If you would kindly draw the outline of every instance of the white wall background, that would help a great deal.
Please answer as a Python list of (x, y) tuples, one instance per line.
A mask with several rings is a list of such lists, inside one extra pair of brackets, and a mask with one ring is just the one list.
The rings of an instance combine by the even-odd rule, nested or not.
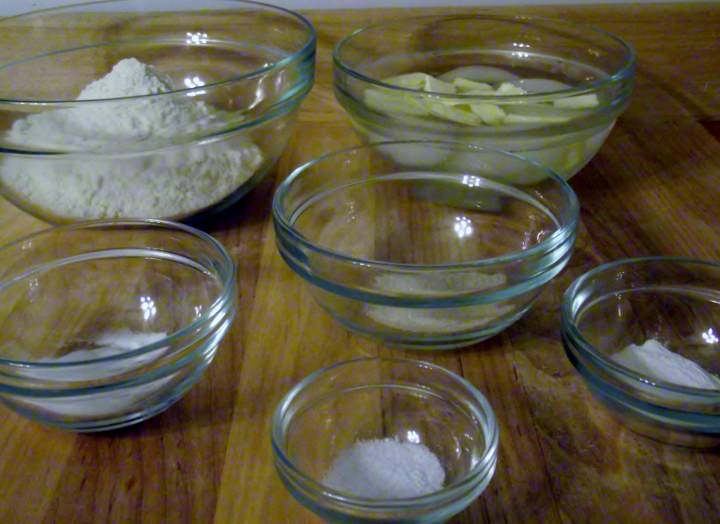
[[(269, 3), (295, 9), (330, 9), (386, 7), (458, 6), (523, 5), (556, 4), (628, 3), (653, 3), (679, 1), (691, 2), (694, 0), (263, 0)], [(0, 16), (20, 13), (42, 8), (54, 7), (79, 2), (83, 0), (0, 0)], [(203, 0), (179, 0), (177, 4), (203, 6)], [(713, 3), (720, 3), (720, 0), (709, 0)]]

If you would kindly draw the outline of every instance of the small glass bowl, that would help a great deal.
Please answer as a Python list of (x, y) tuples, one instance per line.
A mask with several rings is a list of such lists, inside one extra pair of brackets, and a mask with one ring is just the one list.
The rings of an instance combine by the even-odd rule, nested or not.
[(619, 364), (610, 357), (631, 344), (640, 345), (653, 338), (669, 349), (693, 361), (717, 377), (720, 373), (720, 263), (673, 257), (651, 257), (617, 261), (597, 267), (576, 280), (565, 292), (562, 315), (562, 337), (567, 356), (582, 376), (592, 393), (624, 423), (637, 432), (664, 442), (699, 447), (720, 444), (720, 390), (687, 387), (661, 381)]
[[(133, 218), (158, 218), (178, 220), (221, 210), (240, 199), (270, 171), (287, 145), (298, 108), (313, 85), (316, 41), (315, 30), (303, 16), (281, 8), (249, 1), (207, 0), (199, 7), (168, 0), (107, 0), (40, 10), (0, 19), (0, 31), (8, 38), (0, 53), (0, 195), (32, 215), (54, 224), (94, 219)], [(133, 58), (151, 66), (171, 81), (173, 91), (145, 95), (76, 100), (84, 87), (109, 73), (120, 60)]]
[[(619, 116), (628, 105), (635, 78), (635, 55), (629, 45), (617, 37), (596, 28), (565, 21), (523, 16), (471, 14), (403, 18), (369, 26), (354, 32), (338, 43), (334, 51), (334, 86), (337, 99), (347, 112), (362, 139), (371, 142), (394, 140), (448, 140), (511, 151), (541, 163), (567, 179), (575, 174), (597, 153)], [(418, 72), (449, 79), (442, 74), (453, 74), (460, 68), (477, 69), (466, 76), (496, 85), (505, 80), (525, 88), (528, 94), (457, 94), (393, 85), (382, 80), (404, 74)], [(446, 111), (475, 104), (479, 114), (491, 109), (507, 116), (503, 120), (475, 123), (447, 115)], [(595, 99), (595, 105), (575, 104), (589, 98)], [(438, 117), (437, 106), (444, 106), (443, 117)], [(478, 73), (478, 65), (487, 71)]]
[[(272, 422), (272, 443), (277, 472), (289, 491), (300, 503), (330, 522), (369, 522), (428, 523), (442, 522), (464, 509), (484, 491), (493, 476), (497, 460), (499, 431), (491, 406), (477, 389), (458, 375), (438, 366), (414, 360), (374, 358), (363, 358), (339, 363), (315, 372), (293, 387), (276, 408)], [(424, 445), (437, 456), (445, 472), (445, 483), (439, 491), (420, 497), (401, 499), (379, 499), (363, 498), (323, 485), (323, 479), (337, 455), (359, 441), (386, 438), (408, 443)]]
[(17, 413), (45, 424), (75, 431), (101, 431), (133, 424), (155, 415), (174, 403), (197, 381), (212, 359), (235, 314), (235, 272), (233, 263), (225, 249), (211, 237), (188, 226), (153, 220), (96, 221), (48, 229), (0, 248), (0, 400)]
[(573, 250), (578, 216), (578, 200), (564, 179), (538, 165), (508, 153), (461, 144), (437, 142), (398, 142), (373, 144), (332, 153), (297, 168), (275, 191), (273, 213), (278, 249), (290, 268), (307, 281), (317, 302), (347, 328), (397, 346), (419, 349), (453, 348), (472, 344), (499, 333), (527, 312), (544, 286), (564, 268)]

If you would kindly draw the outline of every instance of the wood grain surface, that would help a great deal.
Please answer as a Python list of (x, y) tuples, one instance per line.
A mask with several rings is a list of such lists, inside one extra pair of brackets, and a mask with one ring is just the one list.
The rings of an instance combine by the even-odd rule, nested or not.
[[(290, 497), (274, 473), (269, 437), (270, 415), (281, 396), (302, 377), (324, 365), (360, 355), (408, 355), (429, 360), (461, 373), (489, 397), (502, 427), (498, 472), (487, 490), (454, 523), (513, 522), (717, 522), (720, 517), (720, 454), (716, 451), (698, 451), (663, 445), (636, 435), (620, 425), (593, 400), (565, 356), (560, 343), (558, 306), (562, 292), (574, 278), (599, 263), (631, 255), (683, 255), (715, 259), (720, 258), (720, 127), (720, 4), (690, 5), (514, 8), (497, 11), (548, 15), (592, 23), (627, 39), (638, 52), (638, 82), (632, 104), (594, 160), (570, 181), (582, 204), (580, 235), (570, 266), (551, 284), (526, 318), (495, 338), (461, 351), (415, 354), (393, 350), (348, 333), (315, 304), (300, 279), (289, 270), (276, 252), (269, 211), (274, 186), (301, 162), (356, 141), (347, 119), (332, 95), (330, 53), (334, 43), (351, 30), (382, 19), (408, 16), (407, 10), (328, 11), (307, 13), (319, 33), (317, 83), (302, 107), (297, 130), (276, 171), (239, 204), (204, 226), (232, 253), (239, 270), (239, 315), (208, 372), (183, 400), (164, 413), (135, 427), (100, 435), (76, 435), (42, 427), (5, 409), (0, 412), (0, 523), (314, 523), (318, 520)], [(4, 202), (0, 204), (1, 238), (6, 241), (46, 226)]]

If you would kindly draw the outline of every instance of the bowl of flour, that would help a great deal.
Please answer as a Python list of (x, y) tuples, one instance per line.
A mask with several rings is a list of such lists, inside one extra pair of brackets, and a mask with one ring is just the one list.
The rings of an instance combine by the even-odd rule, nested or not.
[[(288, 142), (296, 110), (312, 85), (315, 39), (313, 28), (302, 17), (281, 9), (242, 2), (209, 1), (207, 11), (182, 11), (161, 0), (140, 3), (122, 0), (98, 6), (83, 5), (26, 14), (0, 24), (19, 39), (4, 54), (0, 69), (0, 95), (10, 102), (1, 109), (0, 193), (17, 206), (46, 221), (57, 223), (110, 218), (163, 218), (180, 220), (229, 206), (243, 196), (271, 169)], [(24, 47), (21, 42), (35, 39), (40, 43)], [(271, 28), (283, 28), (281, 36)], [(180, 31), (195, 26), (196, 32)]]

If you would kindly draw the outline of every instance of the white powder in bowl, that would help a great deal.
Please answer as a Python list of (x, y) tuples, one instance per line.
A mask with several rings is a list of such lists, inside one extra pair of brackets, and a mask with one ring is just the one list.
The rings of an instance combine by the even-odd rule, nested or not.
[[(0, 181), (9, 194), (46, 213), (69, 219), (136, 217), (157, 217), (174, 218), (189, 215), (212, 205), (232, 193), (258, 170), (264, 160), (261, 150), (249, 141), (235, 139), (211, 144), (176, 146), (148, 154), (107, 157), (96, 155), (83, 158), (6, 156), (0, 168)], [(5, 139), (21, 148), (37, 150), (68, 150), (99, 153), (108, 152), (124, 144), (171, 139), (179, 134), (198, 132), (219, 121), (221, 113), (192, 97), (163, 96), (137, 100), (130, 104), (120, 101), (85, 102), (75, 107), (33, 114), (15, 121)], [(109, 99), (163, 93), (174, 89), (171, 80), (153, 68), (132, 58), (119, 61), (106, 76), (87, 85), (79, 95), (78, 100)]]
[[(37, 363), (67, 364), (80, 363), (120, 355), (160, 341), (168, 335), (163, 332), (152, 332), (146, 333), (127, 330), (105, 331), (93, 342), (93, 347), (89, 349), (76, 349), (60, 357), (38, 359)], [(36, 369), (25, 373), (29, 376), (69, 382), (99, 379), (127, 372), (159, 358), (167, 351), (167, 347), (162, 347), (155, 350), (135, 357), (129, 360), (113, 361), (65, 371), (62, 376), (58, 378), (57, 373)]]
[(610, 358), (617, 363), (651, 379), (669, 383), (681, 386), (715, 390), (720, 390), (720, 380), (693, 361), (682, 356), (670, 350), (654, 339), (647, 339), (643, 345), (630, 345), (618, 353), (613, 354)]
[[(490, 303), (453, 308), (414, 308), (398, 307), (370, 304), (366, 306), (366, 315), (376, 322), (397, 330), (421, 333), (450, 334), (475, 329), (485, 326), (512, 311), (513, 306)], [(456, 274), (437, 274), (417, 275), (381, 274), (374, 278), (373, 287), (388, 294), (412, 295), (437, 293), (444, 294), (469, 290), (478, 291), (498, 288), (506, 283), (507, 277), (503, 274), (486, 274), (478, 272), (467, 272)]]
[[(140, 333), (127, 330), (105, 332), (95, 340), (91, 349), (77, 349), (60, 357), (38, 359), (36, 363), (68, 364), (78, 363), (78, 367), (63, 368), (61, 376), (56, 369), (35, 368), (24, 372), (25, 376), (57, 382), (76, 382), (98, 380), (129, 372), (163, 356), (170, 348), (161, 347), (153, 351), (128, 359), (107, 362), (89, 363), (87, 361), (120, 355), (157, 342), (166, 337), (167, 333)], [(28, 397), (22, 400), (23, 404), (35, 406), (53, 414), (71, 417), (97, 417), (118, 415), (128, 411), (153, 394), (162, 390), (175, 379), (177, 372), (143, 384), (82, 395), (39, 398)]]
[(360, 441), (339, 454), (322, 481), (328, 487), (360, 497), (380, 499), (399, 499), (423, 496), (442, 489), (445, 478), (445, 472), (437, 456), (424, 445), (388, 438)]

